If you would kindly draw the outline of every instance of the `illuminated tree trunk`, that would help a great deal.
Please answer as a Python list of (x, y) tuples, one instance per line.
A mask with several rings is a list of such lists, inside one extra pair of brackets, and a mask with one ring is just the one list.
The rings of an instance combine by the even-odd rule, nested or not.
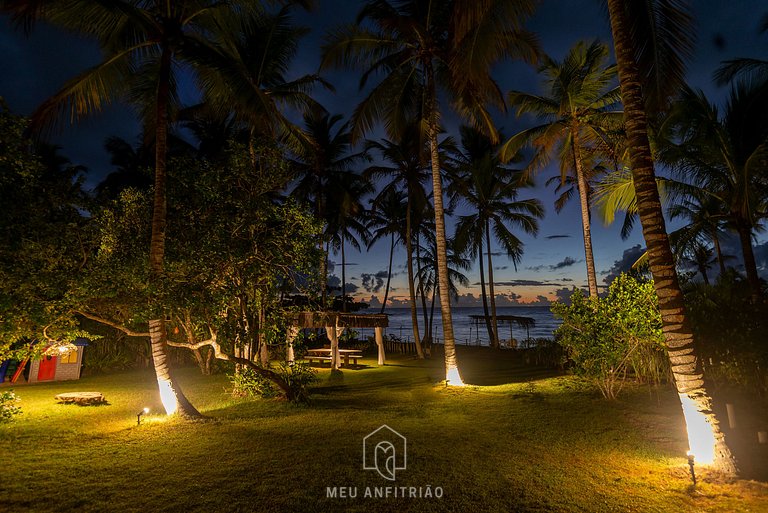
[(623, 0), (607, 0), (620, 80), (621, 94), (625, 108), (625, 124), (638, 210), (658, 300), (674, 380), (681, 402), (687, 426), (690, 449), (698, 461), (704, 463), (711, 459), (719, 470), (729, 474), (736, 473), (735, 461), (725, 442), (723, 434), (711, 408), (711, 399), (704, 386), (703, 373), (695, 351), (693, 335), (685, 311), (683, 297), (676, 274), (661, 208), (647, 132), (647, 122), (641, 84), (641, 72), (635, 64), (633, 42)]
[[(150, 265), (150, 280), (154, 286), (158, 287), (163, 271), (167, 207), (166, 198), (166, 154), (167, 148), (168, 106), (171, 58), (170, 51), (163, 44), (158, 85), (156, 111), (156, 136), (155, 175), (151, 237), (149, 257)], [(167, 334), (164, 320), (162, 318), (149, 320), (149, 329), (153, 361), (163, 406), (168, 414), (178, 413), (186, 417), (201, 417), (200, 413), (190, 404), (173, 377), (167, 361)], [(154, 298), (156, 315), (162, 313), (162, 307)]]
[(435, 228), (437, 267), (437, 273), (444, 340), (444, 351), (446, 378), (451, 385), (462, 386), (463, 382), (459, 373), (453, 329), (447, 256), (447, 243), (446, 239), (442, 183), (438, 143), (438, 133), (435, 82), (431, 63), (426, 63), (426, 84), (429, 97), (427, 104), (428, 120), (428, 135), (430, 150), (435, 220)]

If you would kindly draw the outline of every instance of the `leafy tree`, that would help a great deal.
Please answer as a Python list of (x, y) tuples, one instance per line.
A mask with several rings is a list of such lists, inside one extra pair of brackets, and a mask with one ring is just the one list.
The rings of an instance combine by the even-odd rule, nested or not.
[[(0, 98), (0, 197), (7, 199), (7, 208), (0, 209), (0, 361), (10, 357), (25, 358), (31, 349), (38, 354), (48, 346), (69, 342), (86, 334), (66, 310), (64, 292), (77, 273), (88, 261), (87, 242), (81, 234), (88, 219), (81, 213), (90, 206), (82, 187), (83, 177), (78, 166), (46, 165), (38, 151), (39, 145), (31, 144), (23, 135), (28, 121), (9, 112)], [(59, 165), (67, 162), (57, 158)]]
[[(65, 119), (78, 120), (99, 111), (113, 100), (123, 99), (136, 109), (148, 134), (153, 134), (155, 147), (152, 236), (149, 247), (149, 278), (152, 290), (161, 289), (164, 276), (165, 239), (167, 226), (166, 169), (169, 124), (172, 114), (178, 109), (177, 72), (181, 67), (205, 63), (213, 50), (210, 37), (220, 29), (221, 14), (228, 10), (248, 9), (254, 6), (253, 2), (227, 2), (188, 0), (173, 2), (126, 2), (114, 0), (95, 2), (84, 0), (61, 2), (34, 0), (10, 0), (2, 4), (3, 11), (11, 14), (16, 20), (29, 26), (37, 19), (49, 21), (64, 28), (96, 39), (104, 54), (103, 61), (67, 82), (64, 87), (41, 105), (32, 117), (32, 129), (37, 130), (60, 123)], [(153, 303), (156, 312), (148, 320), (155, 369), (162, 400), (167, 413), (178, 412), (185, 417), (200, 417), (199, 413), (186, 398), (174, 378), (167, 361), (166, 330), (163, 311), (165, 307), (158, 296)]]
[(656, 294), (652, 283), (639, 281), (624, 272), (612, 282), (605, 298), (585, 297), (580, 289), (574, 289), (569, 306), (559, 302), (552, 303), (552, 312), (564, 321), (555, 332), (557, 342), (563, 346), (567, 357), (573, 362), (575, 372), (594, 382), (606, 398), (615, 399), (624, 385), (628, 372), (646, 367), (639, 360), (663, 356), (664, 346)]
[(764, 395), (768, 390), (768, 377), (763, 370), (768, 366), (768, 347), (765, 343), (765, 334), (768, 330), (768, 304), (751, 302), (749, 282), (730, 269), (711, 286), (700, 283), (689, 283), (686, 289), (686, 304), (691, 317), (701, 358), (705, 365), (708, 380), (718, 386), (731, 387), (751, 391), (757, 395)]
[(292, 369), (273, 368), (259, 358), (269, 345), (276, 349), (285, 345), (286, 319), (279, 307), (280, 289), (305, 283), (316, 266), (316, 241), (320, 228), (313, 218), (293, 203), (278, 205), (271, 201), (269, 193), (287, 182), (289, 173), (279, 153), (265, 149), (259, 152), (261, 162), (270, 161), (271, 165), (255, 169), (244, 147), (235, 146), (230, 150), (227, 166), (197, 158), (171, 162), (170, 198), (178, 200), (170, 212), (181, 227), (168, 238), (165, 279), (161, 291), (147, 289), (142, 252), (135, 242), (148, 240), (150, 232), (148, 223), (149, 202), (146, 194), (133, 190), (126, 190), (113, 205), (98, 212), (93, 222), (99, 227), (97, 250), (77, 289), (72, 291), (70, 299), (82, 316), (108, 324), (132, 336), (149, 335), (138, 330), (152, 311), (148, 300), (154, 293), (163, 297), (169, 306), (166, 311), (170, 345), (195, 350), (209, 346), (217, 358), (234, 362), (271, 381), (289, 400), (301, 400), (306, 392), (291, 386)]

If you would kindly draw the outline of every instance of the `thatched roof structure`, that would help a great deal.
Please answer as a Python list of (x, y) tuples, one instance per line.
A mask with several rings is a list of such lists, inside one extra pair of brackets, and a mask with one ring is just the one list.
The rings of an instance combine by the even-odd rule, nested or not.
[(388, 327), (388, 316), (384, 314), (359, 314), (351, 313), (312, 311), (305, 311), (294, 314), (292, 321), (293, 325), (302, 328), (321, 328), (330, 326), (334, 326), (354, 328), (367, 328)]

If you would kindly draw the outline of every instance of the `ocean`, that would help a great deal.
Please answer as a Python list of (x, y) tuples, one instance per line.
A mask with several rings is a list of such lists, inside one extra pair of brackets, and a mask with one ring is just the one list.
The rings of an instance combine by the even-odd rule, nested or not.
[[(511, 329), (511, 337), (523, 342), (528, 336), (532, 338), (553, 338), (553, 333), (560, 323), (553, 315), (548, 306), (519, 306), (515, 307), (497, 307), (497, 315), (509, 315), (533, 318), (535, 325), (529, 329), (529, 336), (525, 329), (513, 323)], [(489, 345), (487, 330), (483, 321), (477, 327), (469, 315), (483, 315), (483, 307), (453, 307), (453, 324), (456, 343), (464, 345)], [(389, 315), (389, 326), (385, 333), (400, 337), (403, 341), (409, 341), (413, 339), (410, 311), (408, 308), (386, 308), (385, 313)], [(436, 306), (434, 317), (433, 338), (443, 340), (441, 312)], [(507, 323), (499, 322), (499, 338), (507, 341), (510, 337), (510, 327)], [(423, 336), (423, 316), (419, 308), (418, 313), (419, 329)], [(379, 313), (371, 309), (367, 309), (359, 313)], [(357, 330), (363, 335), (373, 335), (366, 332), (373, 330)]]

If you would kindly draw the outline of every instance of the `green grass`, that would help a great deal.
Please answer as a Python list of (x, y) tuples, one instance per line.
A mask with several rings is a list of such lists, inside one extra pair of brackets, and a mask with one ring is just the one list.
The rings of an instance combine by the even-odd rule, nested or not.
[[(369, 359), (370, 367), (333, 376), (324, 369), (310, 406), (294, 406), (279, 401), (237, 400), (227, 394), (227, 376), (202, 377), (192, 368), (179, 372), (189, 398), (211, 419), (193, 423), (152, 414), (137, 428), (136, 413), (144, 406), (160, 410), (152, 373), (137, 372), (89, 378), (74, 382), (16, 387), (24, 413), (12, 424), (0, 426), (0, 511), (422, 511), (571, 511), (575, 512), (642, 511), (768, 511), (768, 485), (745, 480), (727, 484), (708, 478), (692, 491), (685, 461), (684, 429), (674, 392), (632, 387), (619, 402), (607, 402), (574, 378), (551, 375), (491, 351), (466, 349), (460, 353), (465, 379), (485, 386), (446, 389), (440, 385), (441, 357), (424, 363), (403, 357), (380, 369)], [(445, 494), (441, 499), (362, 499), (364, 488), (390, 485), (374, 472), (361, 469), (362, 437), (385, 422), (408, 438), (408, 469), (399, 472), (395, 486), (441, 486)], [(111, 404), (92, 408), (54, 404), (54, 394), (78, 390), (102, 391)], [(358, 499), (326, 499), (326, 486), (358, 487)]]

